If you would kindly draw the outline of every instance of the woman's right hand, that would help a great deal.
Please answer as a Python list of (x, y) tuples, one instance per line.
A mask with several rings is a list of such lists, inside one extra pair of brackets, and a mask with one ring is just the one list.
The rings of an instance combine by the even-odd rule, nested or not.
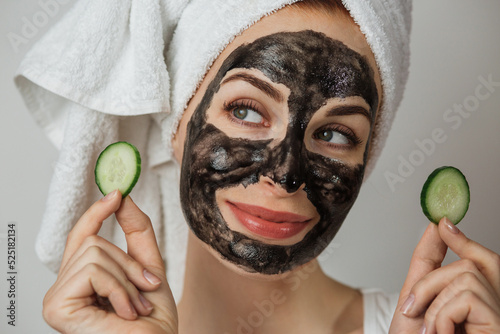
[[(115, 191), (92, 205), (76, 224), (68, 236), (60, 270), (56, 281), (46, 294), (43, 304), (43, 315), (48, 324), (62, 333), (177, 333), (177, 313), (175, 303), (166, 279), (165, 268), (149, 218), (141, 211), (129, 197), (122, 200), (119, 192)], [(114, 213), (124, 232), (127, 244), (127, 253), (101, 237), (97, 236), (103, 221)]]

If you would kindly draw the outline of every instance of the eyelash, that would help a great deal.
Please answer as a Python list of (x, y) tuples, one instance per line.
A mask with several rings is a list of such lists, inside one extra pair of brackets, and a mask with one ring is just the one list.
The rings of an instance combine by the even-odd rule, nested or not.
[[(349, 145), (353, 148), (357, 146), (363, 142), (352, 130), (342, 125), (335, 124), (333, 125), (329, 125), (321, 128), (316, 131), (313, 136), (314, 138), (319, 140), (318, 135), (321, 132), (327, 130), (338, 132), (347, 138), (351, 144)], [(330, 143), (322, 140), (322, 144), (327, 145), (331, 147), (338, 148), (344, 148), (345, 150), (345, 145)]]
[(260, 124), (249, 122), (235, 118), (232, 113), (235, 109), (240, 108), (250, 109), (256, 112), (265, 120), (268, 120), (259, 109), (256, 102), (249, 100), (237, 100), (229, 103), (225, 102), (223, 104), (223, 109), (226, 113), (226, 117), (232, 122), (241, 125), (252, 127), (256, 127), (267, 126), (267, 124)]

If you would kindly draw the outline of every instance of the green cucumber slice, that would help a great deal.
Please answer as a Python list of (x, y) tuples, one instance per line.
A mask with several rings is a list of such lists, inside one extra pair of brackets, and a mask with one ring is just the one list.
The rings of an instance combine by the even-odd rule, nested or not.
[(431, 221), (435, 223), (439, 223), (440, 219), (446, 216), (455, 225), (459, 223), (465, 215), (469, 207), (470, 197), (469, 185), (465, 177), (459, 169), (449, 166), (443, 166), (433, 171), (429, 176), (423, 186), (421, 194), (421, 206), (426, 217)]
[(95, 181), (101, 192), (105, 195), (117, 189), (121, 192), (123, 199), (127, 196), (138, 181), (141, 170), (141, 159), (140, 154), (136, 147), (128, 142), (121, 141), (109, 145), (102, 151), (97, 160), (94, 172), (95, 176)]

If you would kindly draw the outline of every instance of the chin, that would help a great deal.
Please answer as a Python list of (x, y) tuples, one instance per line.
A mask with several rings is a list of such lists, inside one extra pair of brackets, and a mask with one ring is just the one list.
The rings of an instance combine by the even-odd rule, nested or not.
[(282, 280), (288, 277), (293, 273), (293, 269), (288, 271), (277, 274), (266, 274), (253, 271), (249, 271), (247, 267), (237, 265), (225, 259), (222, 255), (218, 253), (209, 246), (205, 244), (205, 246), (209, 251), (217, 260), (225, 268), (231, 272), (239, 276), (265, 282), (274, 282)]
[(288, 271), (275, 274), (267, 274), (253, 271), (249, 271), (247, 267), (238, 265), (230, 261), (210, 246), (194, 236), (198, 242), (200, 242), (204, 251), (208, 252), (210, 256), (214, 258), (222, 267), (231, 273), (243, 277), (265, 282), (269, 282), (278, 281), (286, 278), (290, 276), (293, 272), (294, 268)]

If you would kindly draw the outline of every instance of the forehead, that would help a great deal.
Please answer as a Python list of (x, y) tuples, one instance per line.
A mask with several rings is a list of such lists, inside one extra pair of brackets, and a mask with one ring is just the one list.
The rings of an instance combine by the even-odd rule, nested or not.
[(295, 32), (281, 32), (262, 37), (248, 44), (240, 46), (227, 57), (219, 70), (214, 82), (218, 83), (228, 71), (239, 68), (250, 69), (257, 69), (274, 82), (283, 84), (290, 89), (292, 103), (294, 98), (300, 98), (304, 104), (304, 98), (314, 104), (314, 100), (319, 104), (330, 98), (343, 98), (351, 96), (361, 96), (372, 109), (376, 109), (378, 98), (376, 85), (374, 79), (373, 71), (365, 58), (339, 41), (331, 38), (322, 33), (310, 30)]
[(308, 30), (320, 32), (333, 39), (340, 41), (348, 47), (366, 58), (368, 62), (375, 72), (375, 79), (378, 86), (379, 75), (374, 56), (365, 38), (358, 25), (349, 17), (335, 13), (316, 10), (312, 8), (307, 11), (300, 10), (293, 6), (286, 6), (270, 15), (266, 16), (248, 28), (239, 35), (224, 49), (216, 60), (208, 74), (212, 73), (213, 78), (214, 70), (218, 69), (224, 59), (239, 46), (250, 43), (261, 37), (274, 34), (280, 32), (290, 32)]

